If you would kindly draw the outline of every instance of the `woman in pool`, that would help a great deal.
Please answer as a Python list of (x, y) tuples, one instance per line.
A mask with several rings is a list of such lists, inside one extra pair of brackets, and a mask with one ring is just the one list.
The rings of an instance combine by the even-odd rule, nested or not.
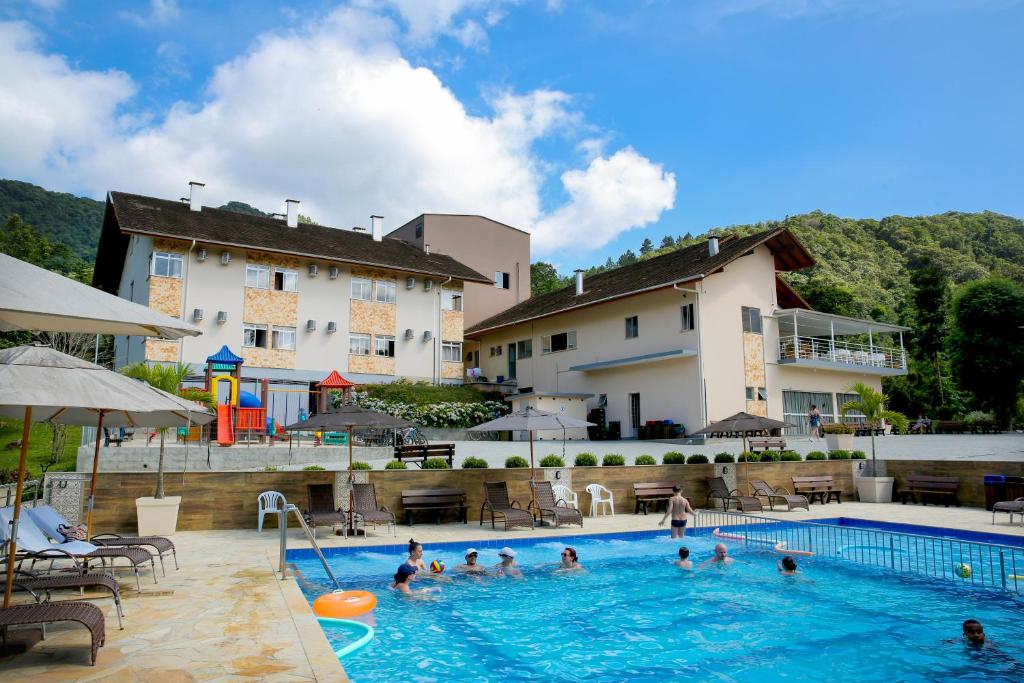
[(566, 572), (585, 571), (583, 566), (579, 564), (576, 550), (571, 547), (565, 547), (561, 554), (561, 560), (555, 572)]
[(417, 579), (422, 578), (426, 578), (444, 581), (450, 581), (451, 579), (443, 574), (429, 572), (423, 560), (423, 549), (422, 544), (410, 538), (408, 548), (408, 552), (409, 556), (405, 564), (416, 569), (415, 575)]
[(504, 547), (499, 552), (499, 556), (502, 560), (494, 567), (498, 576), (509, 576), (517, 578), (522, 578), (522, 573), (515, 561), (516, 552), (508, 547)]

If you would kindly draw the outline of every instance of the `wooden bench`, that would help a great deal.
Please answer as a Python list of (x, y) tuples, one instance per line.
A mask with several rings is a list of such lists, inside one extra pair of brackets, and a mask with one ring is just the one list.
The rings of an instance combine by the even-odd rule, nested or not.
[(811, 504), (817, 499), (824, 505), (834, 499), (837, 503), (841, 503), (842, 490), (835, 488), (833, 477), (829, 475), (792, 477), (794, 493), (805, 495)]
[(394, 458), (400, 462), (411, 462), (417, 464), (421, 469), (424, 462), (429, 458), (438, 457), (446, 459), (449, 468), (453, 468), (455, 446), (452, 442), (445, 444), (409, 445), (394, 446)]
[(455, 510), (459, 520), (466, 525), (468, 508), (465, 492), (458, 489), (447, 489), (419, 489), (402, 491), (402, 504), (404, 511), (406, 524), (412, 526), (413, 511), (424, 510), (430, 510), (436, 513), (435, 522), (439, 524), (445, 511), (450, 509)]
[(748, 439), (748, 445), (751, 452), (765, 451), (775, 449), (782, 451), (786, 449), (786, 441), (784, 437), (753, 437)]
[(866, 426), (860, 426), (854, 428), (854, 436), (884, 436), (886, 431), (882, 428), (878, 428)]
[(961, 434), (965, 433), (966, 429), (963, 423), (958, 421), (944, 420), (940, 420), (938, 421), (933, 421), (932, 426), (933, 432), (937, 434), (950, 433), (956, 433)]
[(636, 499), (635, 514), (639, 514), (641, 508), (646, 516), (648, 512), (647, 503), (653, 503), (657, 504), (660, 501), (667, 501), (674, 495), (673, 488), (678, 485), (673, 482), (655, 482), (653, 483), (637, 483), (633, 484), (633, 489)]
[(950, 501), (959, 507), (960, 505), (957, 495), (959, 480), (955, 477), (934, 476), (926, 475), (908, 475), (905, 480), (904, 486), (898, 490), (902, 503), (906, 504), (908, 498), (915, 502), (919, 501), (925, 506), (929, 496), (938, 499), (943, 499), (947, 508)]

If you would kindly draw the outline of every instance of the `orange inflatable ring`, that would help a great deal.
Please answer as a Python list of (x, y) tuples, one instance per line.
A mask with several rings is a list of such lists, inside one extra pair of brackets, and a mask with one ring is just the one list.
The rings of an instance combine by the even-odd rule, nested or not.
[(804, 556), (813, 556), (814, 552), (808, 551), (786, 549), (786, 542), (782, 541), (774, 546), (774, 550), (779, 553), (791, 555)]
[(377, 604), (377, 600), (374, 594), (366, 591), (346, 591), (330, 593), (320, 596), (313, 602), (313, 612), (320, 617), (337, 618), (342, 619), (360, 615), (373, 610)]

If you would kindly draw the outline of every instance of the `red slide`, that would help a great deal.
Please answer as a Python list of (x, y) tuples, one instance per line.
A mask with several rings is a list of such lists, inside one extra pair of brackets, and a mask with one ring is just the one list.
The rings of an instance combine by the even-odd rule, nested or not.
[(225, 404), (219, 404), (217, 407), (217, 441), (220, 446), (230, 446), (234, 444), (234, 439), (232, 419), (232, 406)]

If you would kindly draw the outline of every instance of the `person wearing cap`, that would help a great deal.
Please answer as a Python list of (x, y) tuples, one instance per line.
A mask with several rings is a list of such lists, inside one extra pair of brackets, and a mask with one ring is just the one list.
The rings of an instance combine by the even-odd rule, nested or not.
[(503, 576), (522, 577), (522, 573), (515, 561), (516, 552), (508, 547), (503, 547), (499, 552), (499, 556), (502, 560), (495, 567), (499, 576)]
[(565, 572), (584, 571), (583, 566), (579, 564), (576, 550), (571, 547), (565, 547), (561, 554), (561, 560), (555, 572)]
[(409, 586), (409, 583), (418, 570), (415, 567), (407, 563), (403, 563), (398, 568), (394, 576), (394, 581), (390, 587), (407, 595), (411, 595), (414, 593)]
[(483, 574), (486, 572), (486, 568), (482, 565), (478, 564), (478, 551), (474, 548), (468, 548), (465, 554), (465, 563), (457, 566), (455, 569), (460, 572), (470, 574)]

